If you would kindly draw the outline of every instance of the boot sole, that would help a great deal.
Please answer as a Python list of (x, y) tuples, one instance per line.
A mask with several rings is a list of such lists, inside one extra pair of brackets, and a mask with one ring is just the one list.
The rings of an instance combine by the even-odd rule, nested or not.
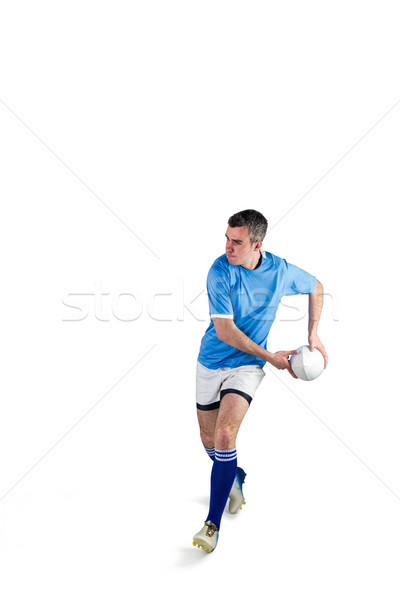
[(211, 549), (207, 547), (204, 545), (197, 544), (196, 541), (193, 541), (193, 546), (194, 546), (198, 548), (202, 549), (209, 553), (213, 552), (215, 548)]

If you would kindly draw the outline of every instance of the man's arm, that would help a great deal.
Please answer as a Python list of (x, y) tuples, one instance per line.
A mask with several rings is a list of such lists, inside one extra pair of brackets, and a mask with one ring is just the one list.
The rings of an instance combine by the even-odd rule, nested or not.
[(316, 348), (323, 354), (326, 368), (328, 363), (328, 357), (325, 349), (317, 334), (317, 329), (323, 305), (323, 286), (321, 282), (317, 280), (317, 284), (313, 293), (309, 295), (309, 312), (308, 335), (308, 340), (311, 352)]
[(225, 343), (241, 351), (257, 357), (268, 362), (278, 369), (282, 370), (286, 368), (294, 378), (297, 378), (291, 368), (288, 357), (293, 354), (297, 354), (297, 350), (287, 351), (280, 351), (273, 354), (255, 343), (238, 328), (232, 319), (224, 318), (212, 318), (218, 338)]

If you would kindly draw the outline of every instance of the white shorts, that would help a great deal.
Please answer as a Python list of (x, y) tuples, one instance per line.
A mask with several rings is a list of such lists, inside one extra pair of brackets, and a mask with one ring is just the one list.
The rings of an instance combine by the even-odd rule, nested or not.
[(196, 379), (196, 403), (199, 410), (207, 411), (219, 408), (220, 402), (223, 396), (228, 393), (235, 393), (244, 397), (250, 404), (258, 387), (265, 375), (264, 371), (260, 365), (247, 365), (239, 366), (234, 368), (224, 367), (217, 369), (209, 369), (205, 367), (197, 360)]

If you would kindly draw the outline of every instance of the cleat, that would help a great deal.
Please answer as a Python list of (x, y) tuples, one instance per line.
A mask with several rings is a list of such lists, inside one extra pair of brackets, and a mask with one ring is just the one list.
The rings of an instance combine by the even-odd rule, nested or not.
[(246, 504), (243, 494), (242, 488), (246, 475), (246, 474), (242, 468), (238, 467), (234, 482), (231, 491), (229, 495), (230, 500), (228, 509), (231, 514), (234, 514), (241, 510), (244, 504)]
[(219, 535), (218, 531), (216, 527), (211, 521), (207, 521), (199, 532), (194, 535), (193, 540), (193, 545), (197, 545), (197, 547), (202, 549), (208, 552), (213, 552), (217, 544)]

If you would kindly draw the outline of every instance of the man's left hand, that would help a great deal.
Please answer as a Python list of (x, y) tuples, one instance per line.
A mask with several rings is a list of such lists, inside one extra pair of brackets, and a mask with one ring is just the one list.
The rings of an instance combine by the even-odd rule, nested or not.
[(315, 348), (321, 352), (324, 358), (324, 368), (326, 368), (328, 364), (328, 356), (324, 347), (317, 334), (310, 334), (308, 339), (309, 347), (310, 345), (310, 349), (312, 352)]

